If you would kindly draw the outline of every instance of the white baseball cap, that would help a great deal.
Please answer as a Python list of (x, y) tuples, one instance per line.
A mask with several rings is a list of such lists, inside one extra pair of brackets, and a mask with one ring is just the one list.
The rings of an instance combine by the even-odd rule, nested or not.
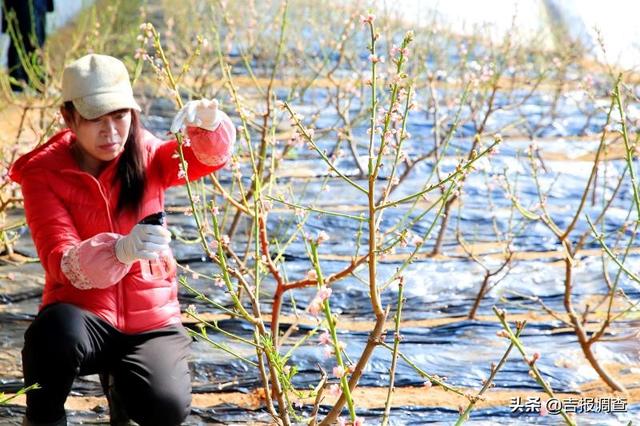
[(128, 72), (124, 64), (119, 60), (111, 56), (96, 54), (88, 54), (76, 60), (65, 67), (62, 78), (62, 97), (64, 102), (71, 101), (81, 116), (86, 119), (90, 120), (120, 109), (129, 109), (141, 110), (134, 98)]

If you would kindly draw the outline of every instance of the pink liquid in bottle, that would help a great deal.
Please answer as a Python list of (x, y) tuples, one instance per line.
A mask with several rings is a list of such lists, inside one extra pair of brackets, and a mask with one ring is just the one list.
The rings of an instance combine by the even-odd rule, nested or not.
[[(169, 249), (160, 253), (158, 258), (153, 260), (141, 259), (140, 264), (142, 277), (146, 280), (162, 280), (167, 278), (175, 272), (176, 265)], [(142, 224), (164, 225), (165, 213), (163, 212), (159, 212), (148, 216), (138, 223)]]

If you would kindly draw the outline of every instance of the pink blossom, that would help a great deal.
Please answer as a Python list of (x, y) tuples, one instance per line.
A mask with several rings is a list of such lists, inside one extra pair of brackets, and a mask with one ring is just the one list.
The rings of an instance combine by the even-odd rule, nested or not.
[(370, 62), (375, 63), (384, 63), (385, 61), (384, 57), (382, 56), (371, 54), (369, 57)]
[(354, 419), (353, 426), (363, 426), (364, 424), (364, 419), (360, 417), (357, 417)]
[(500, 337), (506, 338), (510, 338), (510, 336), (508, 332), (504, 330), (498, 330), (496, 333), (497, 336)]
[(316, 316), (321, 312), (323, 302), (329, 298), (332, 292), (332, 290), (326, 286), (322, 286), (318, 291), (314, 298), (311, 302), (308, 309), (310, 314)]
[(337, 378), (341, 378), (345, 375), (345, 371), (344, 367), (340, 366), (337, 366), (333, 368), (333, 375)]
[(341, 393), (341, 389), (339, 385), (337, 384), (333, 384), (329, 386), (328, 394), (331, 396), (338, 397), (339, 397)]
[(152, 33), (153, 27), (154, 26), (150, 23), (144, 23), (140, 25), (140, 29), (146, 38), (152, 38), (153, 36), (153, 31)]
[(302, 142), (302, 138), (300, 134), (296, 132), (289, 141), (289, 145), (294, 145), (292, 146), (298, 145)]
[(397, 113), (391, 115), (391, 120), (393, 123), (397, 123), (401, 122), (403, 118), (401, 114)]
[(401, 247), (405, 247), (407, 246), (407, 242), (405, 237), (406, 236), (402, 235), (400, 237), (400, 245)]
[(331, 338), (330, 334), (326, 331), (325, 331), (320, 335), (319, 339), (319, 343), (325, 345), (327, 345), (331, 343)]
[(324, 231), (320, 231), (317, 235), (317, 244), (320, 244), (330, 239), (330, 236)]
[(316, 298), (322, 301), (326, 300), (330, 297), (332, 293), (332, 289), (327, 287), (323, 285), (319, 290), (316, 296)]
[(310, 314), (314, 316), (318, 316), (322, 309), (322, 303), (324, 302), (316, 297), (312, 301), (309, 305), (308, 310)]
[(225, 286), (224, 280), (221, 279), (223, 278), (218, 277), (214, 279), (214, 285), (217, 287), (221, 288)]
[(307, 133), (309, 137), (309, 138), (313, 139), (313, 138), (315, 134), (315, 130), (311, 128), (309, 128), (308, 130), (307, 128)]
[(391, 50), (390, 52), (392, 56), (395, 56), (399, 54), (405, 57), (407, 57), (409, 53), (409, 49), (405, 47), (403, 48), (399, 47), (394, 45)]
[(371, 14), (366, 15), (368, 16), (360, 15), (360, 21), (362, 25), (368, 24), (372, 24), (375, 20), (375, 15)]
[(306, 275), (306, 279), (312, 280), (316, 280), (318, 276), (316, 271), (312, 269), (313, 270), (309, 270)]
[(591, 74), (587, 74), (584, 79), (584, 83), (588, 86), (592, 86), (593, 84), (593, 76)]
[(428, 380), (424, 382), (424, 388), (429, 389), (432, 387), (432, 384), (430, 380)]
[(334, 353), (333, 349), (331, 346), (327, 345), (326, 347), (325, 345), (323, 352), (323, 356), (324, 358), (328, 358), (332, 356)]
[(411, 240), (411, 244), (415, 246), (416, 246), (423, 243), (423, 238), (417, 235), (413, 235), (412, 239)]
[(346, 421), (343, 417), (339, 417), (337, 421), (338, 426), (346, 426)]

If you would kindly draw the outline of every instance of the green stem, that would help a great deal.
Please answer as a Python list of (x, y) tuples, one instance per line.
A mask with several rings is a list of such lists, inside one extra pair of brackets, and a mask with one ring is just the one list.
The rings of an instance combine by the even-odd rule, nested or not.
[(285, 108), (290, 115), (296, 126), (302, 134), (307, 141), (312, 147), (338, 176), (339, 176), (348, 183), (355, 188), (364, 193), (367, 194), (367, 190), (352, 180), (341, 172), (331, 161), (324, 152), (315, 143), (313, 139), (304, 126), (303, 126), (298, 117), (293, 111), (290, 106), (287, 102), (283, 102)]
[(450, 174), (444, 179), (427, 187), (422, 190), (410, 195), (397, 200), (381, 204), (375, 207), (376, 210), (380, 210), (410, 201), (432, 191), (440, 186), (449, 182), (462, 173), (482, 157), (488, 154), (493, 148), (499, 144), (499, 142), (495, 142), (480, 153), (474, 158), (466, 163)]
[(614, 95), (619, 111), (621, 120), (622, 134), (625, 147), (625, 159), (629, 167), (634, 200), (636, 207), (637, 218), (640, 219), (640, 193), (639, 195), (635, 169), (633, 165), (632, 153), (632, 149), (629, 142), (626, 118), (620, 94), (620, 83), (622, 75), (620, 74), (614, 88)]
[[(507, 322), (504, 313), (500, 313), (494, 305), (493, 310), (499, 319), (510, 340), (516, 347), (525, 361), (538, 384), (540, 384), (545, 392), (552, 398), (556, 398), (554, 393), (549, 384), (545, 381), (535, 363), (535, 361), (530, 361), (527, 356), (525, 348)], [(564, 409), (561, 409), (560, 414), (563, 418), (566, 424), (573, 426), (575, 426), (575, 422), (569, 417)]]
[[(448, 391), (450, 391), (458, 395), (463, 397), (468, 398), (465, 392), (464, 392), (446, 384), (443, 380), (436, 376), (430, 374), (423, 370), (419, 367), (405, 355), (400, 351), (398, 349), (398, 356), (406, 363), (412, 368), (422, 377), (426, 378), (431, 384), (439, 386)], [(394, 347), (386, 343), (382, 342), (379, 345), (393, 352), (394, 351)]]
[[(323, 301), (323, 309), (332, 340), (337, 363), (341, 367), (344, 372), (340, 380), (342, 391), (346, 398), (352, 422), (356, 417), (354, 404), (349, 386), (347, 374), (348, 369), (345, 366), (339, 341), (337, 336), (336, 323), (331, 311), (328, 298)], [(317, 245), (314, 241), (310, 243), (311, 248), (312, 260), (318, 279), (318, 287), (324, 286), (324, 280), (318, 257), (317, 249)]]
[(298, 204), (286, 201), (285, 200), (267, 195), (264, 197), (273, 201), (278, 202), (291, 207), (303, 210), (310, 211), (326, 215), (338, 217), (342, 217), (362, 222), (366, 222), (366, 219), (360, 216), (356, 216), (343, 213), (329, 211), (312, 207), (303, 206)]
[(394, 344), (393, 349), (389, 383), (387, 395), (382, 422), (382, 426), (386, 426), (388, 424), (391, 406), (392, 394), (394, 390), (395, 375), (400, 341), (400, 326), (403, 303), (403, 292), (404, 284), (403, 279), (400, 279), (398, 286), (397, 311), (395, 317)]
[[(473, 410), (477, 402), (484, 393), (490, 388), (493, 381), (498, 372), (504, 365), (510, 353), (514, 346), (514, 342), (511, 341), (507, 349), (497, 365), (491, 367), (491, 372), (489, 378), (484, 381), (483, 386), (476, 396), (476, 397), (471, 400), (463, 413), (461, 413), (455, 425), (456, 426), (462, 425), (469, 417), (470, 412)], [(525, 321), (517, 330), (515, 337), (519, 338), (526, 325)]]

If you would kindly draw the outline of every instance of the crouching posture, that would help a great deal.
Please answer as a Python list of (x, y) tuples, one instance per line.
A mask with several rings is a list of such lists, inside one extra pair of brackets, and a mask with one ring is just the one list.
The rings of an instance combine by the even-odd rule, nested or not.
[[(124, 424), (130, 419), (141, 425), (179, 425), (189, 413), (191, 401), (191, 380), (187, 361), (190, 338), (181, 324), (175, 268), (160, 276), (143, 275), (142, 263), (168, 257), (174, 263), (169, 247), (170, 233), (162, 223), (139, 223), (147, 216), (164, 211), (164, 189), (186, 183), (177, 154), (177, 140), (159, 141), (142, 127), (126, 68), (122, 62), (110, 56), (91, 54), (77, 60), (66, 67), (63, 73), (63, 102), (61, 112), (68, 128), (56, 134), (46, 143), (19, 158), (10, 169), (10, 178), (22, 185), (26, 219), (46, 274), (42, 303), (35, 319), (26, 332), (22, 354), (25, 385), (39, 383), (40, 389), (28, 392), (25, 425), (66, 425), (64, 404), (76, 376), (100, 373), (111, 407), (111, 424)], [(230, 157), (235, 139), (235, 127), (214, 101), (190, 101), (177, 115), (172, 126), (172, 132), (185, 127), (190, 143), (183, 146), (189, 180), (197, 179), (224, 166)]]

